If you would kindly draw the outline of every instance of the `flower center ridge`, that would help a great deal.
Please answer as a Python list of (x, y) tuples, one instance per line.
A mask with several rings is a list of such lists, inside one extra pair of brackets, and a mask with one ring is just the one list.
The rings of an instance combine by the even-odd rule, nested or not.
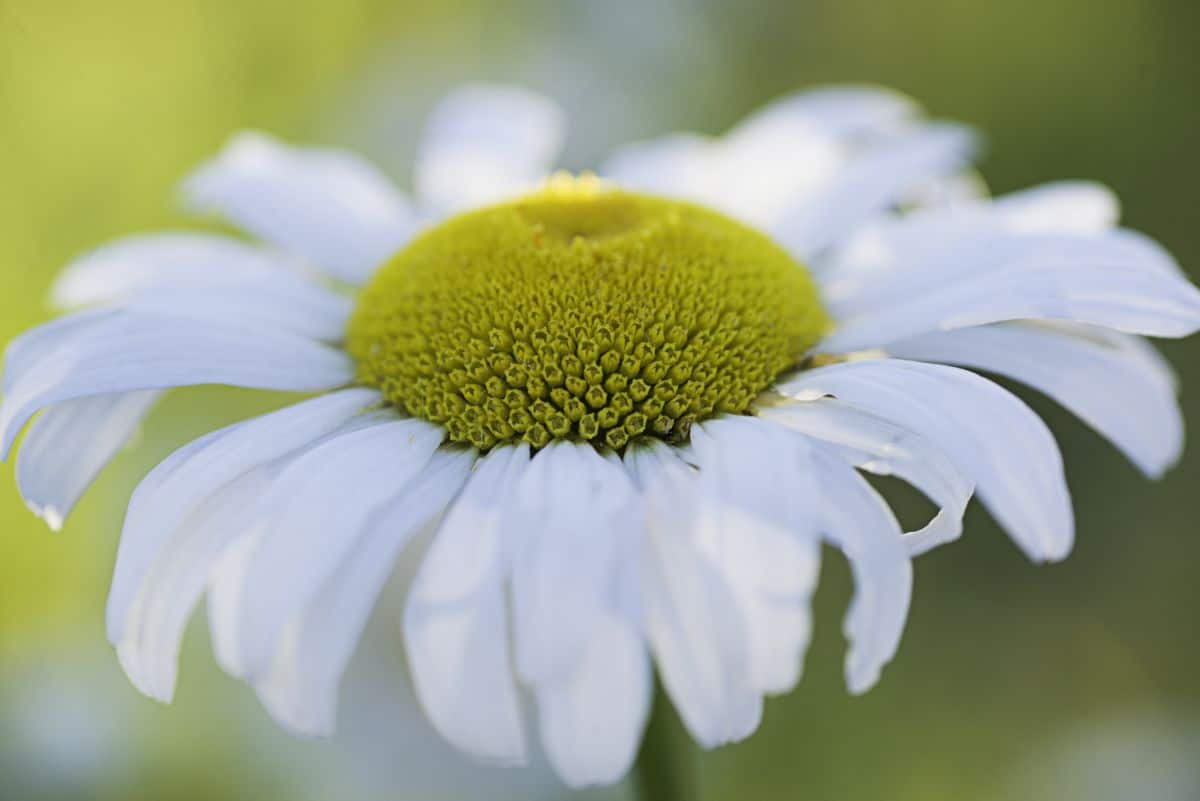
[(362, 383), (378, 388), (401, 411), (445, 426), (449, 439), (483, 448), (523, 440), (538, 448), (555, 439), (575, 439), (619, 449), (639, 434), (684, 441), (693, 422), (721, 413), (741, 413), (781, 373), (796, 366), (829, 326), (809, 274), (770, 238), (720, 214), (696, 205), (619, 191), (590, 176), (575, 178), (557, 175), (535, 194), (455, 216), (425, 231), (383, 266), (362, 293), (348, 327), (347, 343)]

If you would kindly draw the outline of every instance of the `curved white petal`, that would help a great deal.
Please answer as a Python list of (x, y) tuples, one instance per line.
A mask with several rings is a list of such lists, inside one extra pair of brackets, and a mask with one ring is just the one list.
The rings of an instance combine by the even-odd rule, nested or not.
[(1120, 216), (1120, 205), (1116, 196), (1109, 188), (1097, 183), (1082, 181), (1061, 181), (1047, 184), (997, 197), (985, 206), (1009, 230), (1024, 233), (1097, 233), (1115, 226)]
[(958, 174), (928, 182), (919, 189), (915, 210), (903, 215), (891, 215), (873, 224), (884, 228), (917, 220), (944, 224), (951, 236), (973, 225), (985, 224), (993, 229), (1021, 234), (1050, 233), (1093, 234), (1109, 230), (1117, 224), (1120, 211), (1118, 200), (1113, 192), (1101, 184), (1083, 181), (1067, 181), (1053, 182), (993, 197), (988, 196), (986, 185), (975, 174)]
[(762, 716), (762, 691), (754, 686), (751, 674), (750, 638), (745, 614), (727, 579), (701, 550), (697, 541), (698, 487), (694, 469), (683, 463), (667, 445), (649, 439), (628, 447), (624, 460), (636, 478), (643, 498), (647, 527), (643, 573), (647, 636), (663, 683), (690, 734), (702, 747), (711, 748), (746, 738), (757, 728)]
[(53, 529), (58, 530), (78, 500), (103, 468), (129, 439), (161, 394), (153, 390), (100, 395), (63, 402), (47, 409), (29, 426), (18, 455), (16, 473), (19, 490), (27, 506)]
[(1058, 446), (1043, 422), (1021, 401), (998, 385), (962, 369), (895, 359), (850, 362), (809, 370), (776, 387), (780, 392), (806, 400), (827, 394), (915, 431), (938, 445), (975, 480), (977, 494), (1017, 544), (1035, 561), (1058, 560), (1069, 554), (1074, 538), (1073, 516)]
[(615, 783), (628, 772), (634, 761), (649, 712), (653, 688), (651, 667), (641, 634), (630, 621), (612, 613), (604, 613), (594, 626), (579, 662), (569, 676), (540, 689), (537, 698), (541, 737), (547, 757), (558, 774), (570, 788)]
[(851, 151), (898, 130), (917, 111), (912, 102), (895, 92), (869, 87), (833, 87), (786, 96), (747, 118), (722, 138), (709, 138), (688, 134), (674, 134), (621, 147), (606, 162), (599, 172), (625, 186), (695, 200), (723, 210), (752, 224), (768, 227), (776, 223), (781, 212), (820, 192), (836, 178), (851, 156)]
[[(121, 662), (134, 685), (151, 696), (168, 702), (174, 691), (179, 650), (188, 619), (206, 586), (210, 586), (210, 608), (224, 611), (210, 620), (210, 630), (220, 665), (239, 665), (236, 618), (227, 584), (232, 555), (252, 553), (250, 546), (257, 542), (262, 501), (287, 462), (323, 438), (372, 424), (378, 416), (362, 415), (346, 420), (348, 397), (327, 401), (322, 398), (216, 432), (174, 453), (138, 488), (151, 494), (151, 500), (166, 504), (183, 500), (179, 507), (139, 506), (141, 526), (127, 525), (127, 533), (145, 542), (147, 526), (158, 520), (168, 528), (148, 531), (161, 540), (150, 564), (144, 569), (131, 604), (121, 621), (120, 639), (115, 641)], [(124, 547), (129, 540), (123, 538), (117, 568), (137, 569), (138, 552)], [(110, 599), (110, 622), (119, 584), (114, 578), (114, 592)], [(212, 487), (233, 473), (237, 475), (213, 491)]]
[(437, 518), (465, 482), (475, 458), (475, 451), (466, 449), (438, 450), (423, 471), (389, 504), (372, 517), (363, 536), (353, 546), (307, 608), (289, 621), (283, 632), (271, 672), (254, 686), (271, 715), (287, 728), (305, 735), (330, 735), (335, 728), (339, 683), (401, 550), (410, 540)]
[(1104, 247), (1110, 256), (1135, 263), (1141, 268), (1182, 276), (1178, 263), (1158, 243), (1130, 229), (1113, 229), (1117, 215), (1116, 200), (1105, 187), (1078, 182), (1051, 183), (991, 199), (986, 197), (945, 207), (923, 208), (909, 213), (884, 215), (867, 225), (812, 266), (818, 270), (826, 297), (835, 302), (864, 298), (874, 292), (882, 296), (896, 292), (896, 287), (934, 288), (948, 280), (996, 269), (1024, 250), (1033, 251), (1046, 243), (1063, 242), (1085, 248)]
[(244, 663), (240, 649), (240, 623), (241, 597), (245, 587), (245, 575), (263, 531), (256, 527), (258, 507), (257, 502), (253, 508), (254, 517), (249, 521), (247, 531), (242, 531), (220, 552), (210, 571), (205, 596), (210, 637), (215, 659), (222, 670), (233, 676), (242, 676)]
[(119, 306), (133, 313), (145, 313), (177, 319), (213, 322), (224, 326), (283, 332), (322, 341), (337, 342), (343, 339), (353, 305), (352, 298), (331, 292), (287, 275), (230, 287), (167, 287), (144, 290), (120, 301)]
[(209, 434), (173, 452), (141, 481), (131, 497), (121, 536), (107, 609), (108, 637), (115, 644), (126, 638), (131, 608), (140, 595), (149, 599), (159, 592), (172, 593), (172, 583), (157, 581), (155, 567), (159, 559), (177, 549), (183, 523), (198, 511), (205, 501), (238, 477), (281, 458), (319, 439), (380, 398), (375, 390), (350, 389), (305, 401), (272, 413)]
[(164, 702), (172, 700), (176, 684), (179, 655), (187, 623), (223, 552), (246, 536), (257, 518), (258, 503), (278, 471), (273, 465), (253, 468), (203, 498), (171, 528), (163, 532), (170, 538), (157, 552), (136, 588), (132, 602), (119, 622), (119, 639), (113, 639), (122, 667), (133, 685), (144, 694)]
[(394, 411), (386, 408), (360, 414), (346, 421), (308, 446), (289, 453), (264, 467), (267, 483), (247, 512), (236, 537), (229, 542), (217, 557), (210, 570), (206, 596), (210, 634), (215, 657), (220, 667), (232, 676), (247, 676), (246, 659), (242, 643), (243, 619), (243, 599), (246, 589), (246, 578), (263, 540), (271, 530), (263, 523), (268, 519), (263, 510), (278, 477), (301, 455), (340, 436), (394, 421), (399, 418)]
[(832, 137), (809, 126), (762, 124), (731, 133), (729, 138), (709, 140), (695, 135), (677, 134), (623, 147), (611, 157), (600, 173), (624, 186), (704, 203), (757, 226), (768, 227), (795, 198), (812, 195), (833, 178), (846, 159), (845, 149)]
[(77, 258), (60, 272), (51, 288), (51, 299), (56, 306), (68, 309), (119, 300), (146, 290), (169, 288), (233, 287), (280, 277), (299, 278), (298, 264), (279, 253), (220, 235), (188, 232), (168, 232), (124, 237), (97, 248)]
[(1181, 337), (1200, 329), (1200, 292), (1176, 272), (1158, 245), (1121, 230), (1091, 235), (1053, 234), (1018, 235), (988, 228), (951, 236), (945, 226), (916, 225), (909, 236), (899, 227), (890, 243), (897, 249), (888, 259), (904, 269), (886, 267), (849, 276), (844, 272), (823, 276), (824, 294), (838, 326), (820, 347), (832, 353), (884, 346), (920, 334), (1025, 318), (1077, 321), (1150, 336)]
[[(764, 689), (785, 690), (799, 677), (796, 664), (808, 641), (807, 609), (817, 572), (816, 538), (823, 536), (847, 555), (857, 587), (844, 625), (850, 642), (846, 665), (846, 679), (851, 692), (864, 692), (877, 681), (882, 667), (894, 656), (902, 633), (911, 594), (911, 563), (899, 526), (889, 508), (859, 474), (829, 447), (754, 418), (728, 417), (702, 423), (692, 430), (692, 448), (705, 492), (700, 503), (716, 498), (716, 504), (702, 506), (698, 517), (702, 547), (714, 565), (727, 577), (744, 611), (751, 644), (751, 665), (762, 665), (751, 672), (760, 685), (764, 677), (781, 683)], [(789, 553), (782, 535), (790, 535), (805, 546)], [(796, 627), (795, 615), (803, 614), (803, 625)], [(793, 613), (780, 617), (777, 610)]]
[(502, 510), (529, 463), (529, 446), (497, 447), (481, 458), (462, 493), (451, 506), (418, 573), (407, 602), (404, 623), (405, 646), (417, 696), (435, 728), (453, 745), (481, 759), (504, 764), (521, 764), (528, 759), (519, 700), (511, 665), (506, 585), (507, 567), (500, 530)]
[[(960, 214), (967, 210), (979, 207), (988, 197), (989, 189), (982, 177), (975, 171), (965, 171), (944, 176), (936, 176), (919, 181), (913, 188), (904, 194), (897, 212), (883, 215), (875, 221), (901, 215), (908, 217), (918, 214), (927, 214), (935, 212), (950, 212)], [(819, 270), (824, 269), (829, 254), (823, 254), (822, 258), (813, 263), (812, 268)], [(872, 227), (869, 222), (864, 228)], [(849, 238), (855, 239), (857, 233)]]
[(986, 211), (989, 207), (984, 203), (969, 205), (966, 212), (961, 207), (922, 209), (905, 214), (896, 213), (881, 216), (861, 228), (814, 264), (826, 301), (832, 304), (850, 301), (874, 290), (884, 282), (905, 277), (914, 282), (918, 281), (920, 267), (957, 248), (964, 249), (944, 261), (958, 261), (960, 274), (975, 269), (982, 259), (966, 260), (963, 242), (972, 237), (990, 236), (1003, 229), (994, 217)]
[(535, 692), (544, 750), (564, 781), (573, 786), (613, 781), (627, 770), (635, 755), (648, 710), (651, 684), (648, 658), (640, 635), (641, 599), (636, 574), (641, 534), (633, 485), (615, 457), (602, 456), (589, 444), (557, 441), (540, 450), (518, 481), (504, 517), (503, 532), (512, 557), (512, 602), (516, 671)]
[(691, 455), (698, 469), (695, 524), (697, 548), (726, 580), (742, 612), (749, 648), (749, 678), (754, 689), (771, 694), (788, 692), (798, 681), (811, 633), (809, 605), (819, 572), (819, 546), (813, 509), (823, 501), (815, 491), (814, 476), (796, 456), (802, 445), (773, 425), (748, 417), (726, 417), (699, 424), (691, 432)]
[(557, 440), (538, 452), (517, 484), (504, 519), (503, 536), (512, 558), (512, 603), (517, 674), (530, 686), (568, 679), (582, 658), (604, 612), (624, 606), (622, 574), (641, 529), (637, 525), (634, 487), (623, 470), (599, 455), (591, 445)]
[(5, 396), (0, 415), (0, 453), (6, 456), (18, 432), (35, 412), (47, 406), (90, 395), (201, 384), (220, 384), (289, 391), (319, 391), (345, 385), (354, 378), (354, 365), (346, 354), (307, 339), (288, 334), (235, 328), (213, 323), (120, 312), (77, 329), (65, 326), (56, 329), (55, 344), (42, 343), (47, 348), (36, 363), (26, 365)]
[(856, 694), (866, 691), (877, 682), (882, 668), (892, 659), (898, 649), (911, 598), (912, 568), (897, 521), (886, 504), (860, 474), (820, 443), (814, 443), (811, 453), (812, 467), (816, 474), (821, 500), (818, 508), (821, 532), (842, 550), (848, 558), (855, 580), (855, 593), (845, 620), (844, 629), (850, 644), (846, 659), (845, 671), (848, 688)]
[(675, 133), (644, 141), (624, 145), (612, 154), (599, 170), (600, 175), (624, 187), (705, 202), (709, 202), (720, 184), (712, 168), (717, 160), (719, 141), (696, 134)]
[(409, 238), (415, 225), (406, 200), (383, 174), (354, 154), (336, 149), (290, 147), (263, 133), (247, 132), (235, 136), (218, 156), (198, 169), (184, 184), (183, 191), (188, 204), (197, 211), (216, 213), (258, 237), (303, 258), (333, 276), (353, 284), (363, 284), (374, 270)]
[(891, 345), (888, 350), (897, 357), (959, 365), (1004, 375), (1042, 391), (1087, 422), (1120, 449), (1148, 476), (1159, 477), (1179, 459), (1183, 444), (1183, 418), (1177, 402), (1173, 377), (1159, 359), (1147, 358), (1146, 343), (1132, 343), (1130, 336), (1094, 329), (1068, 328), (1046, 324), (1012, 323), (971, 328), (923, 336)]
[(251, 679), (262, 679), (270, 669), (280, 635), (293, 616), (308, 608), (340, 561), (355, 549), (368, 530), (372, 516), (405, 489), (427, 465), (445, 434), (442, 428), (418, 419), (398, 419), (339, 434), (297, 456), (281, 472), (260, 506), (259, 535), (246, 569), (240, 599), (238, 645), (242, 662), (240, 674)]
[(0, 394), (6, 397), (12, 393), (14, 388), (27, 373), (38, 366), (66, 342), (87, 338), (87, 332), (105, 321), (111, 321), (119, 316), (115, 309), (100, 308), (81, 311), (59, 317), (28, 330), (11, 340), (6, 346), (4, 352), (4, 370), (0, 386)]
[(798, 129), (815, 130), (842, 138), (854, 139), (889, 135), (918, 115), (920, 109), (912, 99), (896, 91), (881, 87), (848, 85), (827, 87), (790, 94), (771, 103), (753, 114), (735, 128), (731, 134), (736, 135), (759, 128)]
[(975, 147), (973, 136), (966, 128), (944, 124), (932, 124), (919, 127), (863, 154), (852, 161), (822, 190), (800, 199), (772, 224), (771, 231), (778, 241), (802, 259), (809, 259), (850, 234), (860, 225), (894, 205), (925, 179), (950, 175), (964, 168), (972, 157)]
[(565, 119), (560, 109), (548, 98), (524, 89), (506, 86), (480, 84), (460, 88), (442, 100), (430, 116), (419, 150), (415, 170), (415, 183), (423, 204), (440, 214), (494, 201), (532, 187), (549, 173), (560, 151), (565, 135)]
[(895, 475), (918, 489), (939, 507), (933, 519), (919, 530), (906, 534), (904, 539), (911, 555), (916, 555), (936, 546), (958, 538), (962, 530), (962, 516), (974, 489), (974, 482), (939, 446), (912, 430), (833, 398), (821, 398), (760, 409), (758, 416), (834, 445), (858, 468), (881, 475)]

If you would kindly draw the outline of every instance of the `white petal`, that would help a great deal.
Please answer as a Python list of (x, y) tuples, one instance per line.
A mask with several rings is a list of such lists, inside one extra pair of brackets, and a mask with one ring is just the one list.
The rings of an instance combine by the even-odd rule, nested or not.
[(562, 145), (565, 133), (565, 119), (559, 108), (549, 99), (530, 91), (514, 87), (481, 84), (464, 87), (447, 96), (432, 113), (422, 140), (417, 160), (415, 182), (423, 203), (440, 214), (494, 201), (530, 188), (549, 173)]
[(1183, 419), (1177, 402), (1173, 378), (1160, 359), (1147, 358), (1146, 343), (1132, 343), (1130, 336), (1094, 329), (1068, 328), (1046, 324), (1001, 324), (927, 335), (892, 345), (888, 350), (898, 357), (960, 365), (1004, 375), (1043, 391), (1084, 420), (1116, 445), (1149, 476), (1159, 477), (1179, 459), (1183, 443)]
[(18, 432), (35, 412), (50, 405), (90, 395), (201, 384), (224, 384), (274, 390), (303, 391), (327, 390), (350, 382), (354, 375), (354, 365), (346, 354), (304, 338), (280, 333), (247, 330), (192, 320), (172, 320), (148, 315), (117, 313), (77, 328), (57, 327), (55, 341), (34, 364), (27, 364), (6, 394), (0, 416), (0, 453), (6, 456)]
[(168, 232), (155, 234), (129, 236), (102, 246), (78, 258), (61, 271), (50, 290), (53, 303), (62, 308), (73, 308), (119, 300), (146, 290), (168, 288), (234, 287), (282, 276), (298, 277), (298, 264), (278, 253), (224, 236), (202, 233)]
[(845, 620), (844, 629), (850, 644), (845, 667), (848, 687), (852, 693), (863, 693), (877, 682), (882, 667), (890, 661), (898, 649), (911, 598), (912, 570), (899, 527), (889, 508), (862, 476), (819, 443), (815, 443), (811, 455), (822, 498), (818, 507), (823, 534), (831, 539), (848, 557), (855, 580), (855, 594)]
[(694, 134), (678, 133), (624, 145), (612, 154), (599, 171), (600, 175), (626, 187), (671, 196), (709, 202), (716, 194), (719, 183), (711, 169), (717, 158), (718, 141)]
[(16, 474), (19, 490), (27, 506), (57, 531), (80, 497), (104, 467), (126, 442), (161, 394), (155, 390), (101, 395), (64, 402), (47, 409), (30, 425), (19, 451)]
[(559, 441), (542, 449), (519, 480), (501, 529), (512, 553), (512, 598), (517, 672), (533, 688), (539, 709), (543, 745), (552, 764), (567, 783), (573, 786), (616, 781), (632, 763), (649, 707), (651, 681), (648, 661), (640, 635), (641, 593), (636, 579), (641, 533), (633, 485), (615, 455), (600, 456), (591, 445)]
[[(834, 304), (856, 298), (877, 288), (881, 282), (906, 276), (912, 279), (919, 268), (972, 237), (990, 236), (1003, 229), (984, 203), (968, 206), (969, 211), (963, 211), (960, 207), (923, 209), (904, 214), (896, 213), (881, 216), (859, 229), (813, 265), (819, 276), (825, 299)], [(978, 265), (980, 259), (976, 258), (959, 268), (965, 271)], [(962, 254), (955, 257), (958, 262), (966, 261)]]
[(627, 620), (606, 612), (594, 626), (581, 659), (568, 678), (553, 682), (539, 691), (537, 697), (541, 736), (546, 755), (558, 774), (570, 788), (615, 783), (628, 772), (634, 761), (649, 712), (653, 686), (650, 664), (640, 632)]
[(630, 542), (641, 535), (636, 522), (635, 492), (625, 472), (597, 454), (590, 445), (559, 441), (540, 450), (518, 483), (503, 524), (504, 539), (512, 554), (512, 601), (517, 674), (530, 685), (568, 678), (579, 662), (603, 613), (622, 605), (620, 572), (630, 552)]
[(199, 211), (217, 213), (256, 236), (301, 257), (335, 277), (353, 284), (362, 284), (384, 260), (398, 250), (413, 232), (413, 220), (407, 202), (384, 175), (356, 155), (335, 149), (290, 147), (262, 133), (246, 132), (234, 137), (218, 156), (197, 170), (183, 185), (188, 204)]
[(989, 211), (997, 216), (1009, 230), (1020, 232), (1096, 233), (1115, 226), (1120, 216), (1120, 204), (1114, 193), (1103, 185), (1081, 181), (1065, 181), (1045, 185), (997, 197), (990, 204)]
[(974, 144), (971, 134), (964, 128), (942, 124), (922, 126), (884, 145), (871, 149), (853, 161), (823, 190), (801, 199), (772, 225), (772, 232), (781, 243), (802, 259), (808, 259), (853, 232), (855, 228), (895, 204), (924, 179), (952, 174), (964, 168), (973, 154)]
[(777, 222), (780, 213), (821, 191), (847, 162), (852, 146), (894, 131), (917, 110), (910, 101), (895, 92), (867, 87), (837, 87), (799, 93), (780, 99), (743, 121), (723, 138), (713, 139), (687, 134), (676, 134), (621, 147), (605, 164), (600, 173), (626, 186), (706, 203), (753, 224), (768, 227)]
[(463, 493), (450, 508), (419, 571), (407, 603), (404, 625), (405, 644), (416, 693), (434, 727), (453, 745), (479, 758), (504, 764), (523, 764), (527, 757), (518, 696), (510, 660), (506, 587), (507, 569), (500, 529), (503, 504), (512, 494), (529, 461), (529, 446), (497, 447), (481, 458)]
[(255, 685), (261, 699), (277, 721), (294, 731), (309, 735), (332, 735), (335, 726), (339, 683), (401, 549), (419, 532), (437, 518), (466, 479), (475, 458), (474, 450), (449, 449), (437, 451), (423, 472), (369, 522), (367, 531), (343, 559), (305, 612), (291, 619), (284, 631), (271, 673)]
[(921, 334), (1023, 318), (1077, 321), (1152, 336), (1181, 337), (1200, 329), (1200, 292), (1171, 268), (1158, 247), (1121, 230), (1099, 235), (1040, 234), (1016, 235), (1002, 231), (979, 231), (963, 236), (931, 240), (916, 247), (905, 269), (879, 272), (867, 280), (860, 274), (854, 281), (825, 277), (826, 298), (838, 326), (820, 347), (833, 353), (878, 347)]
[[(113, 639), (127, 674), (138, 689), (161, 700), (170, 700), (174, 690), (179, 649), (188, 618), (207, 584), (217, 588), (210, 596), (211, 629), (217, 657), (221, 665), (240, 665), (235, 601), (239, 585), (230, 585), (230, 575), (243, 576), (258, 535), (262, 501), (288, 459), (312, 444), (303, 439), (330, 435), (322, 430), (336, 425), (336, 417), (354, 413), (345, 407), (352, 397), (318, 399), (215, 433), (172, 455), (138, 487), (152, 494), (147, 505), (132, 508), (118, 555), (118, 570), (109, 604), (110, 627), (116, 625), (120, 639)], [(119, 590), (136, 580), (135, 593), (123, 617), (118, 618)], [(139, 577), (121, 579), (139, 568), (138, 559), (146, 557), (146, 545), (157, 549)], [(366, 424), (356, 418), (337, 427), (340, 431)], [(210, 488), (232, 473), (237, 475), (214, 491)], [(166, 529), (148, 528), (159, 520)], [(179, 507), (165, 505), (182, 500)], [(296, 450), (284, 452), (298, 443)]]
[(911, 99), (890, 89), (868, 86), (833, 86), (789, 95), (771, 103), (739, 124), (733, 133), (739, 133), (762, 126), (779, 127), (802, 127), (852, 139), (890, 134), (917, 115), (919, 109)]
[[(983, 178), (977, 172), (969, 171), (943, 176), (937, 176), (919, 181), (913, 188), (904, 194), (898, 214), (909, 216), (939, 211), (960, 214), (969, 209), (977, 208), (989, 198), (989, 190)], [(826, 254), (813, 265), (820, 265), (828, 258)], [(884, 219), (894, 215), (883, 215)]]
[(895, 359), (850, 362), (807, 371), (776, 388), (785, 394), (808, 399), (827, 394), (915, 431), (940, 446), (951, 458), (974, 478), (979, 497), (1015, 541), (1034, 561), (1059, 560), (1070, 552), (1074, 535), (1073, 515), (1058, 447), (1044, 423), (1020, 400), (997, 385), (962, 369)]
[(647, 532), (643, 573), (647, 634), (663, 684), (690, 734), (702, 747), (711, 748), (743, 739), (756, 729), (762, 716), (762, 693), (752, 685), (749, 632), (744, 612), (727, 580), (700, 548), (697, 541), (698, 485), (694, 471), (679, 460), (669, 447), (656, 441), (642, 441), (627, 449), (625, 461), (635, 475), (644, 498)]
[(833, 137), (816, 129), (797, 125), (773, 125), (762, 122), (733, 130), (720, 144), (717, 161), (702, 166), (710, 180), (706, 202), (765, 230), (777, 223), (781, 214), (804, 198), (819, 195), (829, 184), (838, 180), (839, 172), (847, 161), (847, 149)]
[[(846, 666), (847, 684), (855, 694), (869, 689), (898, 647), (911, 595), (911, 565), (898, 523), (884, 502), (855, 470), (827, 447), (759, 420), (729, 417), (703, 423), (693, 429), (692, 442), (706, 497), (718, 497), (720, 505), (704, 506), (698, 516), (702, 546), (712, 562), (727, 577), (743, 607), (751, 641), (752, 664), (769, 665), (768, 677), (785, 677), (788, 682), (767, 689), (786, 690), (799, 674), (788, 676), (786, 655), (796, 664), (808, 640), (807, 606), (817, 576), (816, 550), (800, 549), (790, 555), (780, 534), (789, 534), (812, 549), (818, 535), (827, 538), (847, 556), (856, 580), (855, 595), (845, 621), (850, 645)], [(778, 609), (804, 612), (803, 629), (793, 631), (773, 614)], [(745, 600), (751, 587), (755, 590), (753, 606)], [(755, 626), (766, 622), (767, 628), (756, 637)]]
[[(893, 278), (909, 288), (935, 287), (947, 280), (996, 269), (1020, 247), (1030, 250), (1050, 241), (1085, 242), (1081, 247), (1096, 247), (1086, 241), (1094, 238), (1113, 255), (1168, 274), (1183, 275), (1180, 267), (1162, 247), (1142, 234), (1126, 229), (1113, 229), (1116, 201), (1103, 186), (1076, 183), (1049, 184), (992, 199), (984, 197), (971, 202), (882, 216), (863, 228), (813, 266), (819, 270), (826, 297), (838, 301), (859, 297), (874, 290), (879, 294), (894, 293)], [(1026, 237), (1041, 237), (1022, 243)]]
[(118, 317), (118, 312), (112, 309), (91, 309), (56, 318), (26, 331), (9, 342), (4, 350), (4, 372), (0, 388), (0, 395), (9, 396), (23, 376), (43, 362), (66, 342), (87, 337), (86, 332), (104, 321), (109, 321)]
[(261, 528), (256, 528), (258, 508), (258, 501), (253, 508), (254, 519), (250, 522), (248, 531), (239, 531), (237, 537), (231, 541), (219, 555), (210, 571), (206, 597), (209, 629), (214, 655), (221, 668), (230, 675), (239, 676), (244, 673), (244, 659), (241, 654), (240, 631), (241, 600), (245, 587), (245, 576), (263, 532)]
[(442, 428), (417, 419), (400, 419), (337, 435), (298, 456), (283, 469), (260, 507), (261, 534), (246, 570), (238, 620), (242, 675), (254, 679), (265, 677), (283, 630), (293, 616), (307, 609), (341, 560), (353, 551), (368, 530), (372, 515), (399, 494), (425, 468), (445, 434)]
[[(218, 661), (223, 666), (241, 664), (236, 638), (238, 586), (230, 586), (230, 575), (242, 576), (260, 534), (261, 503), (287, 462), (325, 437), (371, 424), (377, 415), (359, 415), (336, 425), (332, 420), (354, 413), (343, 408), (356, 392), (360, 406), (366, 390), (351, 390), (342, 398), (323, 397), (217, 432), (173, 454), (142, 484), (153, 500), (168, 503), (179, 500), (179, 493), (193, 492), (180, 509), (160, 507), (158, 519), (170, 527), (164, 532), (150, 530), (153, 535), (165, 538), (144, 575), (122, 624), (121, 639), (116, 642), (121, 662), (132, 682), (142, 691), (161, 700), (170, 700), (174, 690), (179, 652), (187, 621), (206, 586), (210, 586), (210, 601), (210, 628)], [(247, 469), (212, 492), (211, 485), (249, 465)], [(143, 522), (157, 511), (151, 506), (140, 507)], [(145, 536), (146, 528), (127, 525), (127, 533)], [(128, 551), (123, 546), (117, 564)], [(297, 449), (283, 452), (298, 442)]]
[(709, 140), (684, 133), (622, 147), (606, 164), (601, 173), (624, 186), (704, 203), (757, 226), (767, 227), (797, 198), (812, 195), (835, 176), (846, 159), (845, 149), (831, 136), (804, 125), (777, 125), (761, 124), (732, 133), (728, 139)]
[(881, 475), (896, 475), (922, 492), (939, 507), (935, 517), (924, 527), (903, 537), (912, 556), (958, 538), (962, 530), (962, 516), (974, 489), (974, 482), (939, 446), (913, 431), (836, 399), (824, 397), (812, 400), (764, 408), (758, 412), (758, 416), (835, 445), (856, 467)]
[(239, 476), (203, 499), (172, 528), (164, 532), (171, 540), (157, 552), (138, 587), (132, 603), (120, 622), (120, 638), (114, 640), (122, 666), (130, 680), (139, 691), (164, 702), (172, 700), (176, 683), (179, 654), (187, 623), (223, 551), (248, 533), (256, 518), (257, 505), (277, 471), (267, 467), (258, 467)]
[(1054, 182), (990, 198), (985, 186), (977, 175), (960, 174), (934, 180), (921, 188), (917, 210), (898, 219), (906, 221), (917, 219), (939, 221), (961, 227), (970, 224), (986, 223), (994, 229), (1023, 234), (1040, 233), (1066, 233), (1083, 234), (1103, 232), (1113, 227), (1119, 218), (1119, 203), (1112, 191), (1100, 184), (1081, 181)]
[(377, 392), (364, 389), (350, 389), (305, 401), (202, 437), (171, 454), (142, 480), (132, 495), (123, 528), (107, 610), (109, 639), (116, 644), (124, 637), (130, 609), (139, 593), (152, 591), (145, 586), (153, 583), (153, 566), (160, 555), (172, 551), (181, 525), (207, 498), (244, 473), (274, 461), (322, 437), (380, 397)]
[(752, 685), (761, 692), (775, 694), (790, 691), (798, 681), (811, 632), (809, 605), (819, 572), (819, 546), (813, 510), (822, 500), (815, 490), (812, 472), (797, 459), (798, 438), (781, 434), (777, 427), (749, 417), (726, 417), (694, 426), (691, 436), (692, 455), (699, 470), (696, 525), (697, 546), (727, 582), (740, 606), (749, 641), (749, 672)]
[(230, 327), (285, 332), (317, 340), (336, 342), (343, 340), (353, 303), (351, 298), (331, 292), (294, 277), (282, 276), (234, 287), (167, 287), (144, 290), (121, 301), (119, 306), (134, 313), (140, 312), (178, 319), (213, 322)]

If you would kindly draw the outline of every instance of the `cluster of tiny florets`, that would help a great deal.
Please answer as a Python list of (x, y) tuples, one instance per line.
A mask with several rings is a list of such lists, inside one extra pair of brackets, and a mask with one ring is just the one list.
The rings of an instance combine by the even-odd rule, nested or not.
[(709, 210), (688, 204), (616, 191), (590, 179), (561, 178), (534, 195), (457, 216), (423, 233), (378, 272), (359, 300), (348, 331), (348, 348), (359, 365), (359, 378), (405, 412), (445, 426), (449, 439), (482, 448), (523, 440), (538, 448), (555, 439), (579, 439), (620, 450), (634, 436), (651, 435), (674, 441), (684, 440), (692, 423), (718, 413), (742, 413), (779, 373), (795, 366), (828, 325), (807, 272), (765, 236)]

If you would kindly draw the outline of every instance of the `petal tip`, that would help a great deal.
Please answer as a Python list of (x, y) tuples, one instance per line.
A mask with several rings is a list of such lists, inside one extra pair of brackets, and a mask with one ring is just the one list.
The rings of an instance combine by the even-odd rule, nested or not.
[(42, 520), (52, 532), (60, 532), (65, 523), (66, 512), (59, 509), (52, 505), (43, 505), (36, 501), (30, 498), (25, 498), (24, 500), (27, 508), (34, 516)]
[(122, 640), (115, 644), (120, 664), (128, 679), (136, 690), (147, 697), (164, 704), (172, 704), (175, 688), (174, 676), (159, 676), (157, 682), (153, 671), (143, 669), (143, 665), (135, 645), (130, 640)]

